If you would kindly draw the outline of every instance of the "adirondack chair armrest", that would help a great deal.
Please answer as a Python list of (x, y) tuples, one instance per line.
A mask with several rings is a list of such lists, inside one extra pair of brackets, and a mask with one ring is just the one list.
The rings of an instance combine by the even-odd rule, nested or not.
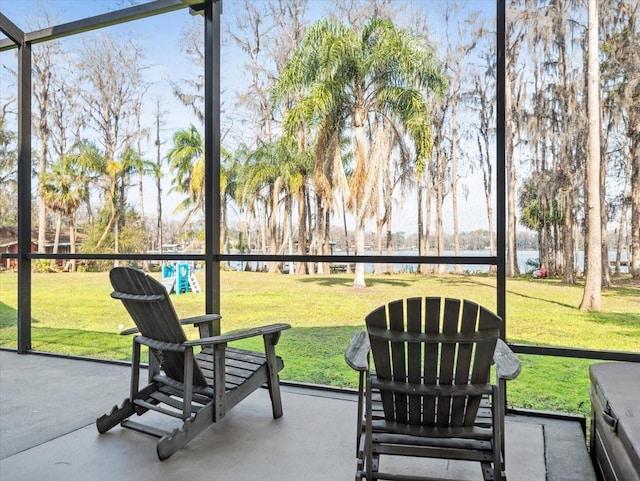
[(370, 344), (367, 332), (365, 331), (360, 331), (353, 336), (344, 356), (345, 358), (345, 362), (354, 370), (362, 372), (366, 372), (369, 368), (369, 358)]
[(181, 325), (193, 324), (192, 325), (198, 328), (200, 338), (204, 338), (209, 337), (220, 331), (220, 320), (222, 316), (219, 314), (207, 314), (186, 318), (180, 320)]
[(127, 335), (136, 334), (140, 332), (138, 328), (137, 327), (133, 327), (122, 331), (118, 334), (125, 336), (123, 335)]
[(135, 336), (135, 342), (146, 346), (153, 349), (157, 349), (163, 351), (184, 352), (191, 347), (185, 345), (187, 343), (174, 343), (153, 339), (143, 336)]
[(183, 345), (188, 346), (197, 346), (208, 345), (225, 344), (229, 342), (235, 341), (252, 337), (262, 336), (277, 335), (282, 331), (290, 328), (291, 324), (279, 323), (249, 329), (233, 333), (203, 338), (195, 340), (186, 341)]
[(202, 323), (206, 323), (222, 319), (220, 314), (207, 314), (203, 315), (186, 318), (181, 319), (180, 322), (182, 325), (193, 324), (195, 328)]
[[(212, 314), (208, 315), (197, 316), (183, 319), (179, 320), (182, 325), (192, 324), (196, 327), (203, 323), (208, 323), (217, 320), (221, 319), (221, 316), (217, 314)], [(119, 333), (121, 335), (127, 335), (136, 334), (140, 332), (137, 327), (134, 327), (124, 330)]]
[(494, 361), (496, 365), (497, 373), (497, 378), (505, 380), (511, 380), (516, 378), (519, 374), (521, 370), (521, 363), (516, 355), (502, 339), (498, 339), (494, 353)]

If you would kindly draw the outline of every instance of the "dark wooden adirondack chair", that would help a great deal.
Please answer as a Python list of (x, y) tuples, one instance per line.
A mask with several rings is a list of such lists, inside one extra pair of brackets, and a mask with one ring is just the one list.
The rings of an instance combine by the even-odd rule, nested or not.
[[(114, 406), (112, 412), (97, 419), (96, 424), (101, 434), (118, 425), (158, 437), (157, 454), (161, 460), (166, 459), (209, 426), (224, 417), (225, 413), (262, 385), (267, 383), (270, 393), (274, 418), (282, 417), (282, 409), (278, 373), (283, 367), (283, 361), (274, 352), (282, 330), (290, 328), (289, 324), (275, 324), (225, 335), (213, 335), (213, 323), (219, 321), (220, 315), (207, 315), (179, 320), (165, 287), (155, 279), (137, 270), (129, 268), (113, 268), (109, 274), (114, 291), (111, 296), (122, 301), (137, 326), (120, 334), (137, 334), (133, 340), (132, 372), (130, 397), (126, 399), (121, 407)], [(140, 416), (150, 409), (180, 419), (182, 425), (171, 432), (130, 420), (133, 414)], [(264, 340), (265, 354), (227, 347), (228, 342), (261, 335)], [(141, 345), (149, 348), (148, 385), (139, 388)], [(188, 340), (182, 327), (185, 323), (199, 327), (200, 339)], [(201, 352), (193, 353), (196, 346), (202, 347)]]
[[(367, 331), (355, 335), (345, 355), (348, 364), (360, 372), (360, 392), (358, 413), (357, 462), (356, 479), (419, 480), (434, 480), (427, 473), (405, 474), (379, 472), (380, 457), (384, 455), (453, 459), (480, 462), (484, 480), (505, 480), (504, 455), (504, 381), (516, 377), (520, 370), (520, 363), (504, 342), (499, 339), (502, 321), (498, 316), (470, 301), (427, 297), (397, 300), (374, 310), (366, 318)], [(490, 382), (491, 365), (495, 358), (498, 383)], [(369, 368), (369, 350), (373, 353), (373, 367)]]

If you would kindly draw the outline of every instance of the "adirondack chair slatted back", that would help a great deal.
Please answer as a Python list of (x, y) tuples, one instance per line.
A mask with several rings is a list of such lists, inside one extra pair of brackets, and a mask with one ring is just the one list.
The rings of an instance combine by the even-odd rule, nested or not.
[(434, 427), (454, 427), (473, 426), (483, 393), (487, 393), (492, 360), (501, 325), (501, 319), (491, 312), (468, 300), (428, 297), (394, 301), (371, 312), (366, 318), (376, 376), (381, 382), (380, 390), (385, 419), (393, 422)]
[[(160, 282), (140, 271), (124, 268), (115, 268), (110, 271), (110, 280), (114, 290), (112, 297), (121, 300), (142, 335), (148, 338), (176, 344), (180, 344), (187, 340), (186, 336), (173, 305), (165, 288)], [(176, 380), (183, 382), (185, 353), (166, 350), (160, 352), (154, 349), (154, 354), (166, 375)], [(193, 379), (193, 384), (201, 386), (207, 386), (206, 380), (194, 360)]]

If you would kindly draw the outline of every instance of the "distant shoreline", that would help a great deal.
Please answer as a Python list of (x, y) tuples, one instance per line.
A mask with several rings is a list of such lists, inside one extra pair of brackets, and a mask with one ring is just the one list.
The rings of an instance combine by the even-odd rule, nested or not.
[[(527, 262), (531, 260), (536, 261), (538, 258), (538, 250), (517, 250), (518, 267), (521, 274), (531, 272), (539, 266), (528, 265)], [(467, 264), (460, 264), (464, 272), (483, 274), (489, 272), (489, 266), (485, 265)], [(237, 270), (243, 270), (248, 262), (252, 265), (252, 270), (256, 270), (258, 265), (267, 263), (267, 261), (233, 261), (227, 263), (233, 268)], [(417, 264), (398, 263), (394, 265), (394, 272), (399, 273), (403, 272), (410, 273), (417, 271)], [(465, 251), (460, 251), (459, 255), (468, 257), (473, 256), (481, 257), (490, 255), (489, 251), (479, 250), (467, 250)], [(417, 250), (402, 250), (393, 252), (395, 256), (418, 256)], [(628, 273), (627, 259), (625, 250), (622, 257), (621, 273)], [(369, 274), (374, 272), (376, 263), (366, 263), (364, 272)], [(610, 252), (609, 259), (612, 263), (616, 261), (616, 252)], [(447, 264), (447, 272), (453, 272), (456, 264)], [(584, 256), (582, 252), (579, 252), (578, 265), (582, 265)], [(443, 256), (454, 256), (454, 252), (449, 250), (443, 252)], [(378, 254), (373, 251), (366, 251), (364, 254), (370, 256)], [(386, 263), (381, 261), (382, 267), (382, 273), (386, 272)], [(340, 255), (344, 255), (344, 251), (340, 251)], [(344, 261), (337, 264), (344, 265)], [(333, 254), (338, 254), (335, 250)], [(437, 255), (433, 253), (429, 255)]]

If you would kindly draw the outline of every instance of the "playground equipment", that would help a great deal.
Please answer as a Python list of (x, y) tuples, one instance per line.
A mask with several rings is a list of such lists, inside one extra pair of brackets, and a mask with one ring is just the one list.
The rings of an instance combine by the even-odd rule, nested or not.
[(179, 295), (190, 291), (196, 293), (202, 292), (192, 267), (188, 262), (179, 262), (177, 263), (167, 263), (163, 264), (162, 279), (162, 283), (169, 294), (174, 292)]

